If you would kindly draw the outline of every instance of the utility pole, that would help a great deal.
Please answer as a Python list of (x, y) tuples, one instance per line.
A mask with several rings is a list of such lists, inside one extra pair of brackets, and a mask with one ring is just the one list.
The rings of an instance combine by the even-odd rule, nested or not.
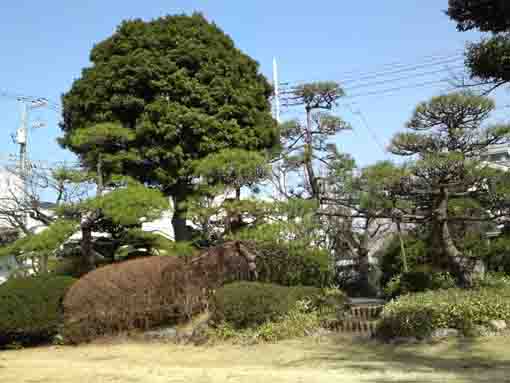
[[(20, 172), (25, 184), (29, 174), (28, 145), (29, 116), (29, 110), (46, 106), (48, 102), (44, 99), (33, 99), (25, 97), (19, 97), (17, 100), (22, 104), (21, 123), (16, 133), (16, 142), (19, 146), (19, 166)], [(34, 127), (39, 127), (44, 125), (40, 124), (38, 125), (34, 125)]]
[(279, 85), (278, 70), (276, 58), (273, 58), (273, 83), (274, 91), (275, 113), (275, 118), (279, 125), (280, 123), (280, 110), (279, 89)]
[[(17, 130), (16, 135), (16, 142), (19, 146), (19, 158), (18, 167), (20, 171), (22, 199), (26, 201), (28, 198), (28, 185), (30, 174), (30, 168), (28, 156), (28, 141), (29, 119), (29, 110), (47, 106), (47, 101), (43, 99), (33, 99), (24, 97), (20, 97), (16, 100), (22, 104), (21, 121), (20, 126)], [(29, 217), (28, 211), (23, 218), (25, 225), (28, 223)], [(33, 126), (38, 127), (43, 126), (43, 124), (38, 124)]]
[(28, 107), (26, 102), (22, 102), (21, 124), (16, 133), (16, 141), (19, 146), (19, 167), (21, 176), (23, 179), (23, 183), (25, 183), (27, 166), (27, 135), (28, 130), (27, 126), (28, 120)]

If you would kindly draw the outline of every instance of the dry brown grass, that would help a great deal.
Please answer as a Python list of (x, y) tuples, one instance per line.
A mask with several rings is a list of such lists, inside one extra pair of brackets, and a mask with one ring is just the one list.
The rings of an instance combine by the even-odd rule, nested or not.
[(309, 339), (285, 342), (274, 345), (239, 346), (225, 345), (209, 348), (160, 344), (148, 344), (118, 341), (114, 344), (98, 344), (76, 347), (54, 347), (0, 352), (0, 378), (2, 382), (15, 383), (79, 383), (124, 382), (143, 383), (178, 382), (187, 383), (210, 382), (261, 382), (268, 383), (291, 382), (340, 382), (344, 383), (357, 382), (473, 382), (510, 382), (510, 338), (496, 338), (473, 341), (455, 341), (434, 345), (401, 346), (396, 347), (337, 338), (324, 340)]

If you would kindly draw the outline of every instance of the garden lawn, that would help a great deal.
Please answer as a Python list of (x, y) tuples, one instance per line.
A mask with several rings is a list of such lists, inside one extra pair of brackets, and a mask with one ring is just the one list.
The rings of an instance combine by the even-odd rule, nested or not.
[(121, 382), (144, 383), (247, 382), (252, 383), (307, 382), (343, 382), (408, 382), (510, 382), (510, 337), (475, 340), (462, 340), (432, 345), (392, 346), (343, 338), (309, 339), (243, 347), (227, 345), (208, 347), (177, 346), (164, 344), (134, 343), (130, 341), (119, 341), (107, 344), (93, 344), (76, 347), (47, 347), (14, 351), (0, 351), (0, 381), (12, 383), (82, 383)]

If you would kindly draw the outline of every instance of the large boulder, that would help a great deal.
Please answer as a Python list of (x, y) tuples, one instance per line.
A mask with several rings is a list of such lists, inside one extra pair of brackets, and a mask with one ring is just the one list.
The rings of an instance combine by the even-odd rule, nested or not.
[(433, 340), (438, 340), (448, 338), (458, 337), (460, 333), (459, 330), (451, 328), (440, 328), (433, 331), (430, 337)]
[(507, 323), (503, 320), (492, 320), (488, 322), (490, 329), (496, 332), (500, 332), (506, 330), (507, 328)]

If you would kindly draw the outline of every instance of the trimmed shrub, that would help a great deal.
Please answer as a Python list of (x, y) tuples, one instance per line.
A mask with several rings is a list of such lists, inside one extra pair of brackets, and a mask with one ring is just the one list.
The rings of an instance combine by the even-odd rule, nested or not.
[(474, 280), (474, 288), (484, 288), (509, 289), (510, 291), (510, 276), (504, 273), (498, 272), (500, 273), (487, 273), (483, 278)]
[(510, 321), (510, 289), (499, 289), (481, 288), (483, 289), (467, 290), (455, 289), (432, 291), (402, 296), (386, 305), (382, 313), (377, 332), (380, 337), (385, 339), (397, 337), (411, 337), (426, 338), (435, 330), (441, 328), (455, 328), (467, 335), (471, 334), (474, 327), (478, 325), (487, 325), (490, 320), (501, 320)]
[(307, 298), (311, 299), (314, 304), (318, 304), (318, 298), (321, 294), (321, 290), (313, 287), (287, 287), (273, 284), (269, 284), (254, 282), (240, 282), (227, 285), (217, 290), (212, 300), (212, 318), (215, 323), (225, 322), (237, 329), (249, 328), (258, 326), (268, 321), (274, 321), (288, 313), (296, 304), (300, 300)]
[(98, 336), (136, 328), (148, 328), (169, 320), (179, 314), (178, 309), (175, 305), (176, 297), (179, 293), (178, 289), (183, 287), (183, 281), (177, 281), (168, 285), (168, 290), (163, 293), (163, 270), (171, 265), (176, 269), (183, 269), (184, 263), (179, 257), (149, 257), (106, 266), (91, 272), (87, 274), (75, 283), (65, 296), (64, 303), (65, 325), (64, 336), (68, 342), (75, 343), (90, 340)]
[(61, 303), (66, 291), (74, 282), (74, 278), (46, 275), (11, 279), (0, 286), (0, 345), (5, 345), (11, 343), (17, 343), (23, 345), (31, 345), (50, 341), (59, 330), (63, 319)]
[[(401, 252), (400, 240), (399, 240), (398, 236), (394, 236), (385, 248), (381, 252), (380, 258), (381, 278), (380, 282), (381, 286), (386, 286), (389, 282), (391, 280), (401, 274), (404, 270)], [(428, 263), (427, 247), (426, 242), (417, 236), (412, 234), (404, 235), (404, 239), (406, 251), (406, 259), (409, 270), (415, 270), (424, 264)]]
[(255, 328), (237, 329), (229, 323), (223, 322), (219, 324), (216, 328), (210, 330), (208, 335), (210, 342), (221, 341), (229, 341), (235, 343), (246, 344), (250, 344), (262, 342), (276, 342), (282, 340), (307, 336), (321, 328), (323, 320), (321, 315), (314, 307), (313, 303), (307, 299), (296, 301), (296, 305), (287, 313), (273, 321), (267, 321)]
[(160, 325), (187, 320), (207, 308), (209, 296), (214, 289), (222, 286), (225, 282), (250, 279), (251, 275), (246, 257), (241, 254), (236, 242), (208, 249), (198, 255), (186, 257), (156, 256), (137, 259), (103, 267), (87, 274), (76, 283), (66, 296), (64, 303), (65, 319), (65, 336), (68, 342), (75, 343), (90, 340), (96, 337), (133, 329), (146, 329)]
[(377, 265), (369, 265), (369, 270), (368, 281), (364, 280), (364, 279), (359, 271), (359, 266), (355, 264), (348, 266), (338, 266), (336, 271), (335, 280), (337, 286), (351, 297), (355, 298), (360, 297), (377, 297), (380, 292), (380, 288), (379, 284), (380, 278), (380, 271)]
[(272, 283), (284, 286), (304, 286), (327, 287), (332, 285), (334, 274), (330, 266), (330, 259), (328, 253), (320, 250), (300, 249), (290, 249), (288, 246), (267, 241), (242, 241), (243, 246), (244, 245), (257, 255), (256, 261), (258, 276), (258, 281), (264, 283)]
[(455, 279), (448, 272), (435, 272), (413, 271), (412, 272), (404, 273), (397, 276), (390, 280), (384, 289), (386, 296), (393, 298), (404, 294), (422, 292), (430, 290), (448, 289), (456, 287)]

